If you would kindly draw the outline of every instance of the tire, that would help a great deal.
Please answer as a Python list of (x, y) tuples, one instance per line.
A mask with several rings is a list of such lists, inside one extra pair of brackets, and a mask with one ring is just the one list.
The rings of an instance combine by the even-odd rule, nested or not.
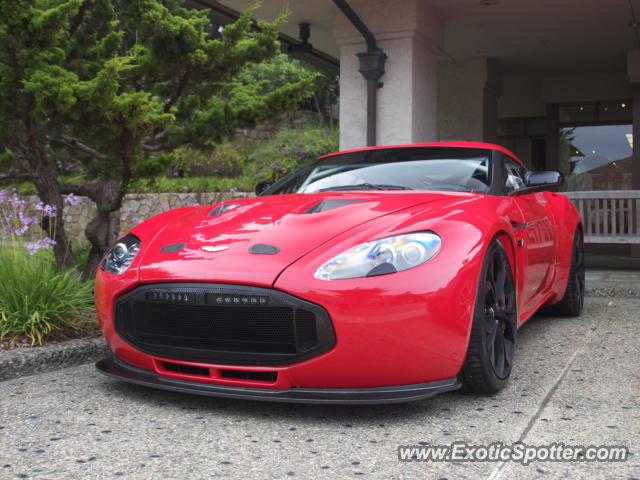
[(517, 313), (515, 289), (512, 271), (508, 257), (502, 244), (498, 239), (494, 237), (487, 250), (480, 273), (468, 348), (466, 357), (460, 376), (465, 391), (477, 393), (494, 393), (505, 387), (513, 367), (517, 336)]
[(550, 311), (555, 314), (562, 316), (573, 317), (579, 316), (582, 312), (584, 302), (585, 288), (585, 276), (584, 253), (583, 239), (580, 229), (575, 230), (572, 246), (572, 251), (571, 264), (567, 286), (565, 293), (560, 302), (550, 307)]

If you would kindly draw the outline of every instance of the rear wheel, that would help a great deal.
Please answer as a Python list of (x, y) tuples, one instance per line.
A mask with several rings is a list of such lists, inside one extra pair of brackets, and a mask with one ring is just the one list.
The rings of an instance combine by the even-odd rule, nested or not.
[(493, 239), (484, 258), (477, 292), (469, 344), (465, 361), (460, 374), (465, 390), (482, 393), (492, 393), (501, 390), (506, 384), (511, 373), (515, 354), (517, 330), (515, 289), (511, 266), (503, 245), (498, 239)]
[(575, 232), (572, 247), (572, 253), (571, 264), (567, 286), (564, 296), (560, 302), (551, 306), (551, 311), (559, 315), (572, 317), (580, 315), (583, 309), (585, 290), (585, 270), (583, 240), (581, 232), (578, 228)]

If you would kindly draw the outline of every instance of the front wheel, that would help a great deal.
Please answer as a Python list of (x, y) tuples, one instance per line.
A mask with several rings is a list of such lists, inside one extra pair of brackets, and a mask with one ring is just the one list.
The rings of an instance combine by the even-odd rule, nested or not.
[(480, 273), (470, 337), (466, 358), (460, 374), (464, 389), (471, 392), (490, 393), (499, 391), (506, 385), (513, 366), (516, 345), (517, 327), (516, 300), (513, 276), (509, 260), (502, 243), (497, 239), (493, 239), (487, 250)]

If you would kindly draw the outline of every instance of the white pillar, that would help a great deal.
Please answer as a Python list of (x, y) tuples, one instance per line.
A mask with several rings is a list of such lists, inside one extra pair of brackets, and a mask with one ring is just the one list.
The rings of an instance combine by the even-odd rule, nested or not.
[(438, 88), (439, 112), (438, 116), (439, 136), (440, 140), (447, 141), (465, 140), (474, 141), (495, 141), (497, 130), (497, 105), (501, 87), (501, 79), (495, 61), (483, 57), (452, 61), (441, 61), (439, 65)]
[[(441, 22), (421, 0), (383, 0), (363, 1), (350, 1), (351, 6), (375, 36), (377, 43), (388, 55), (385, 67), (386, 74), (380, 80), (385, 85), (378, 90), (377, 129), (377, 144), (382, 145), (437, 141), (437, 93), (436, 82), (437, 56), (441, 42)], [(335, 27), (335, 34), (340, 50), (341, 73), (340, 78), (340, 149), (366, 146), (366, 81), (358, 71), (359, 65), (356, 53), (367, 50), (363, 38), (340, 12)]]

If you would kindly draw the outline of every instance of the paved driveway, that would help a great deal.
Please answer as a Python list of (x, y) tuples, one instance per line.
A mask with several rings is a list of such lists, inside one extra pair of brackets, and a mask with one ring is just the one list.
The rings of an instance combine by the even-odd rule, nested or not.
[[(0, 478), (218, 478), (436, 478), (611, 478), (628, 479), (640, 477), (640, 363), (638, 335), (640, 300), (589, 298), (584, 315), (579, 319), (533, 318), (520, 332), (519, 359), (509, 387), (498, 395), (485, 397), (450, 393), (412, 404), (361, 407), (288, 405), (206, 398), (151, 390), (110, 380), (96, 373), (91, 364), (0, 383)], [(526, 467), (512, 463), (402, 463), (397, 460), (398, 444), (449, 444), (455, 440), (484, 445), (498, 440), (508, 444), (520, 440), (532, 446), (546, 443), (627, 445), (634, 454), (625, 463), (535, 463)]]

